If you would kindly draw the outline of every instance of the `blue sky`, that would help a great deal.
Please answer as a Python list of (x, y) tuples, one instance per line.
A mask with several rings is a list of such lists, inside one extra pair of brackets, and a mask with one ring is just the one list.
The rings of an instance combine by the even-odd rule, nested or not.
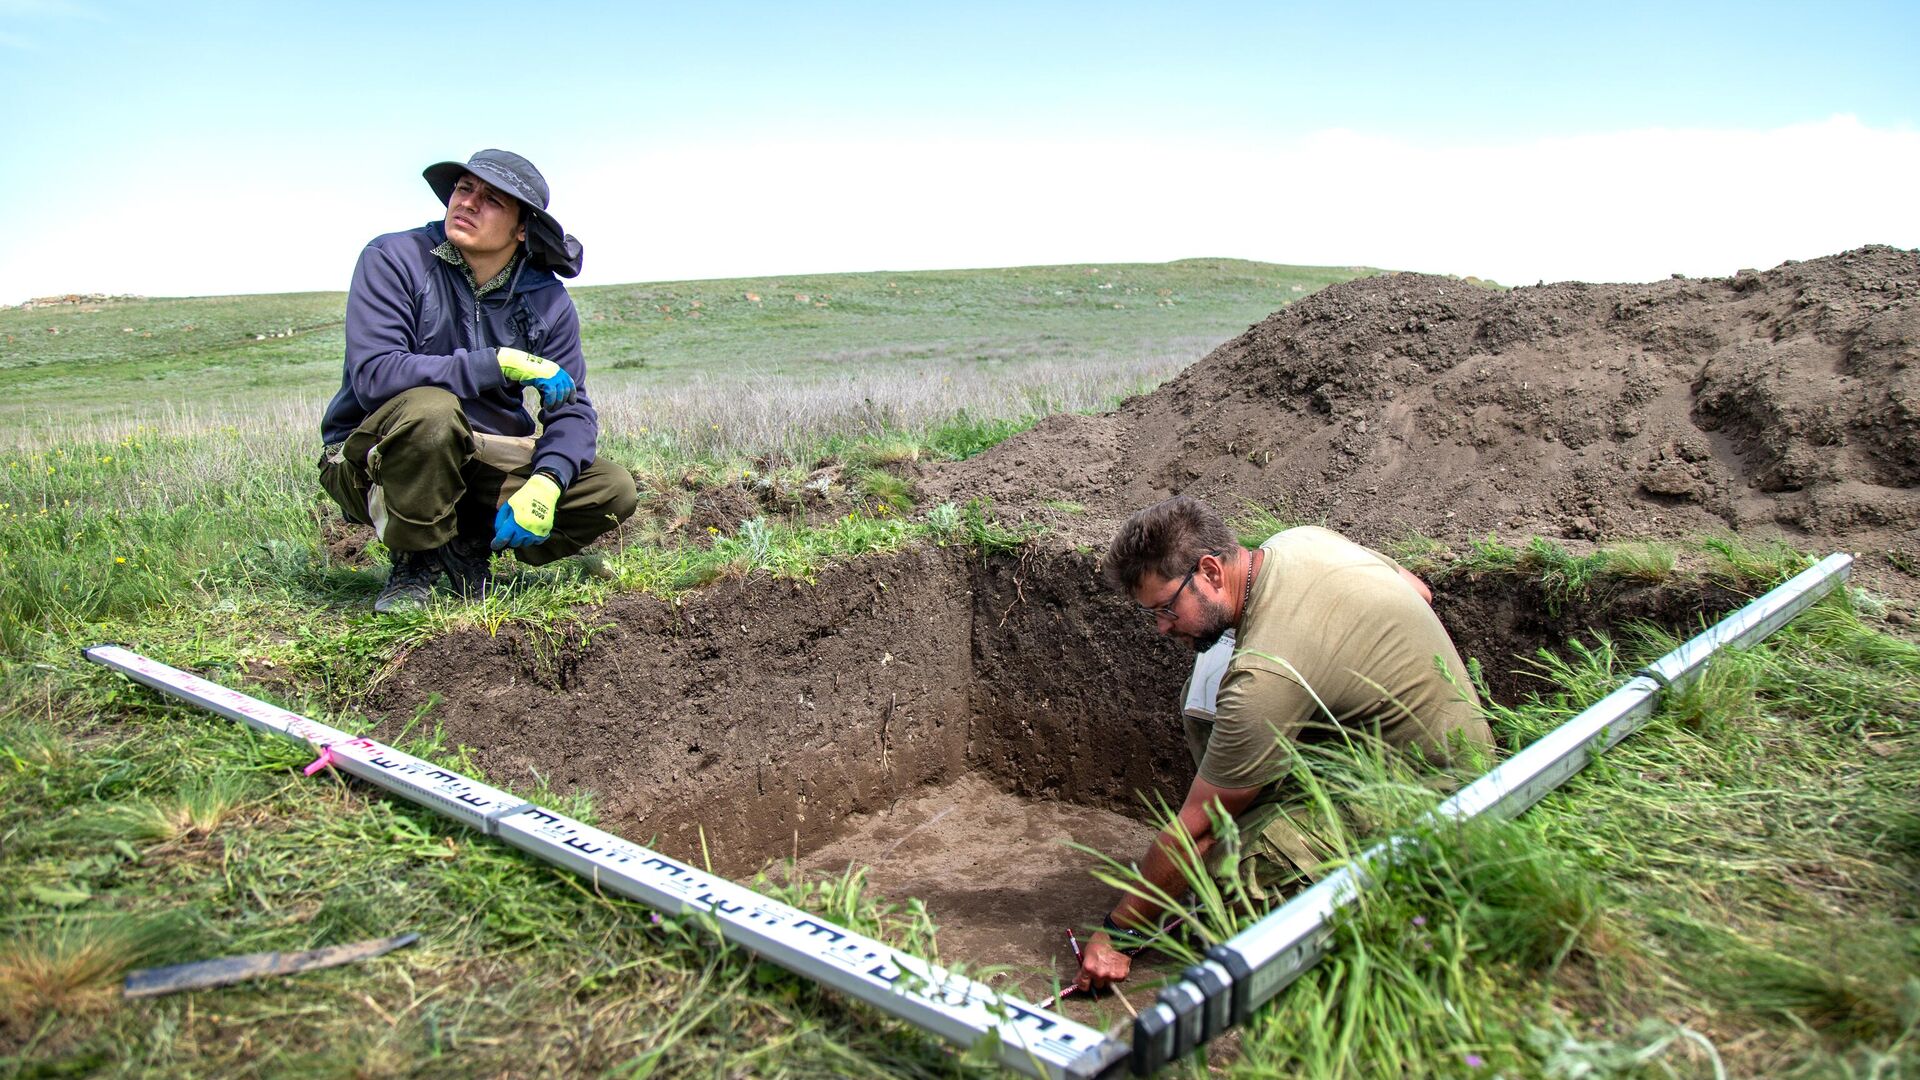
[(1542, 279), (1646, 280), (1672, 273), (1723, 274), (1874, 242), (1920, 246), (1920, 4), (988, 4), (686, 5), (100, 2), (96, 0), (0, 0), (0, 200), (19, 211), (0, 256), (0, 303), (65, 290), (169, 295), (342, 288), (366, 239), (438, 216), (419, 169), (495, 145), (532, 157), (554, 185), (554, 212), (587, 246), (585, 283), (1054, 262), (1149, 261), (1207, 255), (1474, 274), (1516, 284)]

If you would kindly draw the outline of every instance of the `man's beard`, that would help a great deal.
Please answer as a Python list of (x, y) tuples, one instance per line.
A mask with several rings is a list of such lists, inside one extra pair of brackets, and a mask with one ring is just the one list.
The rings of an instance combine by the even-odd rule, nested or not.
[(1207, 621), (1204, 630), (1189, 637), (1189, 642), (1196, 653), (1202, 653), (1213, 647), (1233, 625), (1226, 608), (1223, 604), (1200, 598), (1200, 611)]

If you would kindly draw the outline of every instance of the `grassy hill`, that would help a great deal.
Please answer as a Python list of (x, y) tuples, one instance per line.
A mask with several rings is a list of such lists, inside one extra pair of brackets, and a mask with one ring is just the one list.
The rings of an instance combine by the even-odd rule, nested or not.
[[(996, 367), (1114, 353), (1182, 350), (1194, 357), (1292, 300), (1332, 283), (1375, 271), (1359, 268), (1303, 267), (1223, 259), (1192, 259), (1169, 263), (799, 276), (600, 286), (574, 290), (594, 393), (638, 385), (670, 384), (698, 375), (830, 376), (849, 367), (911, 368), (932, 362)], [(16, 439), (54, 424), (127, 411), (164, 400), (196, 402), (210, 410), (307, 397), (315, 414), (338, 385), (343, 344), (344, 293), (147, 299), (0, 311), (0, 371), (14, 392), (0, 403), (0, 419)]]

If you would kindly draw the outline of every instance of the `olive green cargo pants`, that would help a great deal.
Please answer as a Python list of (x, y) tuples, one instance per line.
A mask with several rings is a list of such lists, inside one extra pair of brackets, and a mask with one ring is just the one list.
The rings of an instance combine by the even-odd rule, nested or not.
[(1275, 907), (1320, 879), (1337, 852), (1333, 845), (1322, 839), (1309, 824), (1313, 815), (1301, 804), (1271, 803), (1252, 808), (1234, 820), (1239, 834), (1235, 845), (1218, 845), (1208, 856), (1208, 869), (1218, 881), (1236, 880), (1261, 907)]
[[(456, 397), (445, 390), (423, 387), (401, 393), (372, 413), (342, 444), (326, 447), (319, 463), (320, 483), (349, 521), (370, 525), (389, 548), (401, 551), (430, 551), (460, 535), (491, 540), (496, 512), (530, 477), (530, 440), (505, 439), (474, 432)], [(560, 496), (551, 537), (541, 544), (513, 549), (517, 558), (528, 565), (541, 565), (576, 553), (633, 513), (638, 499), (631, 473), (603, 458), (596, 458)]]

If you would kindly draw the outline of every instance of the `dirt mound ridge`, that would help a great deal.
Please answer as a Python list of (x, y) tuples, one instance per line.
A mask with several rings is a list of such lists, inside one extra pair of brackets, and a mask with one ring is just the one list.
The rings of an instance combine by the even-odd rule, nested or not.
[(1872, 246), (1731, 278), (1604, 285), (1565, 283), (1494, 292), (1445, 278), (1400, 273), (1337, 284), (1276, 313), (1211, 353), (1164, 387), (1099, 417), (1057, 417), (973, 460), (933, 470), (922, 487), (929, 500), (986, 497), (1009, 509), (1067, 501), (1087, 508), (1062, 524), (1080, 540), (1101, 541), (1115, 517), (1182, 490), (1231, 506), (1245, 500), (1277, 505), (1378, 541), (1415, 531), (1444, 540), (1520, 532), (1579, 539), (1725, 532), (1781, 537), (1811, 548), (1915, 551), (1920, 517), (1920, 261), (1915, 252)]

